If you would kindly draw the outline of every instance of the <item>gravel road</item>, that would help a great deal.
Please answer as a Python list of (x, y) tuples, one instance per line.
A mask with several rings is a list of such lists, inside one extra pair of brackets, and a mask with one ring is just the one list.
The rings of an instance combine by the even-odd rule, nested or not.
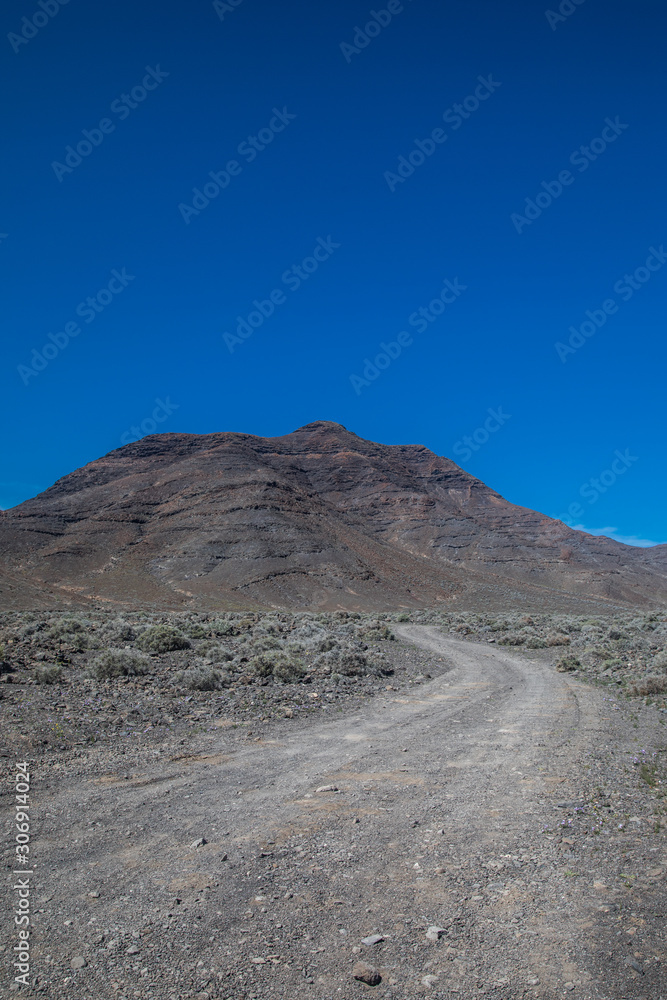
[(97, 762), (97, 773), (49, 780), (34, 792), (40, 815), (34, 840), (38, 874), (32, 967), (38, 984), (25, 993), (60, 998), (234, 998), (355, 998), (369, 993), (404, 1000), (411, 997), (576, 998), (667, 998), (664, 922), (667, 840), (653, 820), (653, 790), (640, 784), (628, 754), (664, 750), (664, 730), (651, 708), (633, 710), (541, 662), (485, 645), (453, 640), (432, 627), (408, 625), (396, 629), (402, 646), (416, 646), (431, 664), (431, 678), (402, 690), (387, 690), (350, 714), (328, 719), (258, 723), (243, 745), (231, 729), (219, 728), (205, 754), (156, 751), (131, 773)]

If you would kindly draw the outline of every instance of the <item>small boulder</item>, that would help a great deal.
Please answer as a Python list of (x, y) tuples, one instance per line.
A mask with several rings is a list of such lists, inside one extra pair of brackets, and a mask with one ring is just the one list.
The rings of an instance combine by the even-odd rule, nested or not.
[(442, 936), (446, 933), (446, 929), (433, 925), (428, 927), (426, 934), (426, 939), (432, 942), (438, 942)]
[(383, 979), (376, 969), (362, 962), (358, 962), (353, 966), (352, 975), (354, 979), (367, 985), (374, 987), (380, 984)]

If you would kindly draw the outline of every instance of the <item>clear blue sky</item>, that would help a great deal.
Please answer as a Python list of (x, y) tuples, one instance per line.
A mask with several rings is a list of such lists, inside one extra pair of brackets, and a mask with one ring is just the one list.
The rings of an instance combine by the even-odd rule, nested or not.
[(665, 177), (667, 11), (660, 1), (564, 3), (559, 18), (545, 16), (548, 2), (487, 0), (285, 3), (252, 0), (93, 4), (75, 0), (6, 0), (2, 12), (3, 174), (0, 237), (4, 342), (2, 381), (4, 444), (0, 507), (12, 507), (70, 471), (153, 429), (199, 433), (228, 430), (275, 436), (317, 419), (336, 420), (363, 437), (391, 444), (420, 443), (453, 459), (512, 501), (624, 539), (665, 542), (665, 306), (667, 299), (667, 196)]

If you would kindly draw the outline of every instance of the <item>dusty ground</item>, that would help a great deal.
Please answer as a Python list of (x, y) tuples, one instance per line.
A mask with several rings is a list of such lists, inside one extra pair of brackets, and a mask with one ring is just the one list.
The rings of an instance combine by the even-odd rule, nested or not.
[[(218, 713), (215, 727), (184, 741), (180, 731), (140, 745), (101, 742), (62, 759), (46, 753), (32, 762), (32, 842), (35, 872), (30, 994), (63, 998), (268, 998), (459, 997), (667, 998), (664, 925), (667, 842), (664, 825), (665, 715), (657, 706), (616, 699), (610, 687), (593, 687), (556, 669), (540, 655), (455, 639), (434, 627), (404, 624), (388, 656), (413, 668), (383, 679), (382, 692), (342, 702), (342, 712), (302, 712), (292, 719), (266, 718), (241, 727)], [(6, 956), (4, 992), (9, 994), (13, 927), (6, 917), (0, 939)], [(378, 971), (382, 981), (374, 988), (352, 978), (358, 961)], [(5, 862), (11, 880), (11, 825), (6, 821)], [(3, 818), (12, 806), (13, 788), (3, 785)], [(384, 938), (373, 945), (361, 941), (372, 934)]]

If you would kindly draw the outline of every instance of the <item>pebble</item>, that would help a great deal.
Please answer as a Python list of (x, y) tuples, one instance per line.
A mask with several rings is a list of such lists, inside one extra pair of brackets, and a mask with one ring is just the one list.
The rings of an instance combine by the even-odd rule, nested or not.
[(71, 959), (71, 968), (75, 970), (81, 969), (87, 966), (87, 962), (85, 958), (81, 956), (77, 956)]
[(317, 788), (316, 793), (337, 792), (338, 790), (337, 786), (333, 785), (324, 785)]
[(377, 944), (385, 940), (384, 936), (380, 934), (375, 934), (368, 936), (361, 939), (361, 943), (366, 946), (372, 946)]
[(191, 843), (190, 846), (191, 849), (195, 849), (203, 846), (209, 842), (203, 837), (201, 837)]
[(126, 951), (127, 956), (128, 955), (134, 955), (139, 953), (140, 951), (139, 947), (135, 945), (131, 945)]
[(88, 896), (95, 899), (100, 898), (100, 893), (97, 891), (92, 891), (88, 893)]
[(426, 933), (426, 937), (428, 941), (436, 942), (446, 933), (446, 929), (440, 927), (434, 926), (429, 926)]

